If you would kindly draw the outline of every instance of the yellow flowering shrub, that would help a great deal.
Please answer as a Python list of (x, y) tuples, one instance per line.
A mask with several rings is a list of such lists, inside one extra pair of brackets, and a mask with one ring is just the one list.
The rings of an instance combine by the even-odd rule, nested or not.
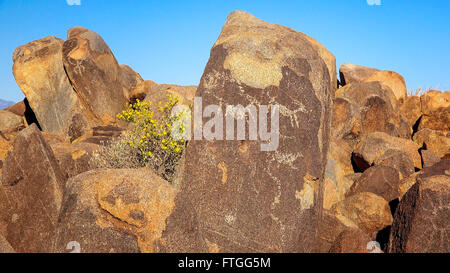
[[(97, 164), (105, 168), (129, 168), (150, 167), (167, 180), (172, 181), (175, 173), (175, 169), (185, 149), (185, 140), (181, 139), (177, 140), (173, 138), (171, 132), (175, 122), (182, 118), (182, 113), (171, 117), (171, 112), (174, 106), (178, 103), (178, 99), (170, 94), (167, 94), (168, 102), (165, 104), (159, 103), (157, 109), (159, 113), (155, 113), (152, 107), (152, 102), (142, 102), (138, 100), (133, 104), (128, 104), (126, 109), (117, 115), (118, 119), (131, 123), (133, 125), (131, 130), (127, 134), (117, 141), (110, 144), (94, 157)], [(180, 133), (183, 133), (183, 127), (179, 127)]]

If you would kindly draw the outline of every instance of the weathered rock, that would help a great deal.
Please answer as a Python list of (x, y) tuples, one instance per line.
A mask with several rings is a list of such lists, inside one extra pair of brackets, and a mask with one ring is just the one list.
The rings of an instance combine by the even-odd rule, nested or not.
[(71, 81), (82, 103), (94, 116), (105, 124), (112, 122), (117, 114), (123, 109), (127, 101), (129, 91), (124, 88), (121, 81), (121, 70), (113, 54), (108, 46), (104, 41), (97, 33), (81, 27), (75, 27), (68, 30), (67, 39), (64, 43), (62, 51), (64, 66)]
[(11, 112), (19, 116), (23, 117), (25, 116), (26, 108), (25, 101), (23, 100), (15, 104), (5, 108), (4, 110), (10, 111)]
[(48, 252), (54, 244), (56, 225), (60, 208), (65, 180), (51, 149), (38, 129), (35, 124), (21, 131), (14, 140), (13, 149), (5, 160), (2, 172), (2, 184), (0, 194), (0, 214), (3, 222), (7, 224), (5, 237), (17, 252)]
[(112, 142), (118, 139), (125, 131), (125, 129), (119, 127), (113, 126), (99, 126), (93, 128), (87, 133), (78, 139), (76, 142), (83, 142), (100, 145), (107, 145)]
[(347, 63), (342, 64), (339, 69), (340, 75), (340, 81), (342, 86), (344, 86), (351, 83), (356, 83), (361, 82), (368, 77), (373, 74), (379, 71), (381, 71), (380, 70), (363, 66)]
[(79, 242), (82, 253), (133, 252), (155, 252), (155, 242), (160, 236), (166, 225), (165, 221), (172, 211), (176, 192), (175, 188), (148, 169), (143, 169), (102, 169), (89, 171), (69, 179), (64, 196), (63, 204), (58, 223), (56, 248), (54, 252), (65, 252), (67, 243), (74, 241)]
[(356, 142), (361, 132), (361, 118), (359, 108), (356, 104), (345, 98), (338, 97), (333, 100), (334, 111), (333, 112), (332, 131), (332, 135), (337, 138), (344, 140), (353, 146)]
[(135, 103), (137, 100), (142, 101), (146, 98), (147, 94), (150, 94), (151, 92), (152, 87), (156, 86), (158, 85), (154, 82), (150, 80), (146, 80), (136, 85), (133, 89), (130, 94), (130, 98), (129, 99), (131, 103)]
[(374, 163), (375, 165), (392, 167), (398, 171), (400, 175), (400, 179), (402, 179), (409, 176), (415, 172), (415, 170), (413, 162), (408, 155), (408, 154), (402, 151), (394, 149), (390, 149), (383, 153), (380, 157), (376, 159)]
[(64, 175), (65, 179), (67, 179), (77, 175), (95, 168), (91, 161), (92, 157), (92, 153), (100, 148), (100, 146), (95, 144), (79, 142), (79, 143), (72, 144), (64, 142), (60, 142), (58, 143), (50, 144), (56, 158), (61, 169)]
[(331, 212), (328, 210), (324, 210), (321, 218), (318, 225), (318, 233), (317, 240), (315, 244), (314, 252), (324, 253), (328, 253), (331, 247), (335, 241), (339, 234), (346, 230), (358, 229), (358, 226), (356, 224), (349, 220), (342, 222)]
[[(345, 99), (355, 105), (353, 106), (345, 106), (343, 111), (339, 109), (337, 119), (342, 119), (346, 116), (350, 116), (350, 113), (357, 113), (346, 120), (343, 124), (352, 124), (352, 128), (350, 125), (345, 125), (346, 130), (344, 134), (348, 134), (351, 127), (350, 135), (357, 133), (361, 135), (373, 132), (384, 132), (390, 135), (398, 137), (402, 135), (400, 127), (401, 121), (401, 116), (399, 115), (398, 104), (394, 95), (389, 88), (382, 87), (379, 82), (369, 82), (367, 83), (358, 83), (348, 84), (336, 91), (336, 97)], [(339, 113), (340, 110), (344, 114)]]
[(440, 131), (431, 130), (431, 129), (426, 128), (421, 130), (414, 135), (414, 140), (419, 146), (424, 148), (432, 152), (440, 158), (443, 158), (445, 155), (450, 154), (450, 132), (445, 133)]
[(417, 130), (421, 130), (426, 128), (434, 130), (449, 132), (450, 132), (450, 107), (448, 108), (444, 108), (440, 110), (437, 110), (428, 114), (424, 114), (421, 119)]
[(371, 82), (376, 81), (380, 82), (382, 86), (390, 88), (393, 92), (396, 98), (400, 103), (404, 102), (407, 96), (407, 90), (404, 78), (399, 74), (395, 72), (391, 71), (378, 71), (368, 77), (364, 79), (364, 82)]
[(11, 112), (6, 110), (0, 110), (0, 132), (5, 131), (11, 129), (23, 128), (24, 126), (24, 121), (22, 117)]
[(431, 151), (429, 150), (421, 150), (421, 155), (424, 169), (426, 167), (430, 167), (438, 163), (441, 159)]
[(367, 169), (371, 165), (379, 158), (389, 150), (398, 150), (403, 152), (408, 155), (408, 156), (413, 163), (415, 168), (422, 168), (422, 164), (420, 155), (418, 151), (419, 147), (417, 144), (410, 140), (389, 136), (388, 134), (380, 132), (374, 132), (362, 137), (360, 142), (356, 146), (354, 152), (354, 160), (357, 165), (363, 170)]
[(373, 193), (367, 192), (362, 192), (351, 196), (340, 202), (335, 205), (332, 210), (337, 218), (344, 223), (350, 221), (356, 224), (358, 227), (369, 235), (373, 234), (392, 224), (393, 220), (388, 202), (383, 198)]
[(279, 104), (280, 143), (275, 151), (261, 151), (262, 141), (193, 141), (187, 146), (185, 170), (180, 192), (177, 196), (175, 210), (167, 221), (167, 227), (159, 244), (161, 252), (307, 252), (313, 249), (322, 202), (319, 190), (322, 186), (330, 131), (332, 94), (329, 72), (325, 63), (307, 38), (293, 30), (264, 22), (242, 11), (230, 13), (220, 36), (211, 51), (211, 56), (201, 80), (196, 96), (202, 97), (204, 105), (273, 105)]
[(400, 181), (399, 172), (395, 169), (391, 167), (385, 166), (373, 166), (365, 171), (361, 177), (354, 182), (347, 194), (347, 196), (351, 196), (357, 194), (357, 193), (370, 192), (382, 197), (389, 202), (399, 197), (399, 187)]
[(0, 232), (0, 253), (15, 253), (14, 249), (12, 247), (4, 237), (3, 237)]
[(421, 108), (423, 115), (418, 128), (420, 130), (427, 128), (434, 130), (446, 131), (446, 132), (450, 131), (450, 92), (443, 92), (432, 90), (421, 96)]
[(192, 105), (196, 90), (197, 90), (197, 86), (184, 86), (174, 85), (163, 84), (159, 85), (154, 85), (146, 97), (144, 101), (151, 101), (154, 106), (158, 106), (159, 101), (163, 104), (169, 102), (166, 95), (169, 94), (178, 98), (179, 102), (178, 104), (187, 105), (187, 106)]
[(330, 142), (329, 152), (327, 158), (328, 159), (326, 173), (325, 171), (324, 190), (324, 197), (323, 206), (325, 209), (329, 209), (336, 203), (343, 200), (347, 192), (350, 188), (353, 182), (347, 175), (354, 172), (351, 161), (352, 149), (347, 143), (342, 140), (332, 138)]
[(13, 74), (20, 88), (25, 95), (39, 122), (40, 127), (45, 131), (69, 138), (78, 137), (74, 134), (80, 134), (81, 133), (70, 129), (75, 126), (82, 132), (88, 128), (89, 124), (87, 116), (83, 113), (82, 106), (67, 77), (62, 60), (62, 54), (63, 40), (50, 36), (39, 40), (34, 41), (19, 47), (14, 51), (13, 58), (14, 63), (13, 68)]
[(349, 229), (345, 230), (339, 234), (329, 250), (330, 253), (369, 253), (374, 250), (368, 248), (369, 244), (372, 240), (366, 233), (361, 230), (357, 228), (352, 228), (354, 229)]
[(404, 102), (400, 105), (400, 110), (403, 117), (405, 117), (408, 121), (411, 127), (413, 127), (422, 115), (420, 97), (416, 96), (408, 96)]
[(417, 183), (410, 188), (399, 204), (394, 217), (394, 221), (391, 229), (389, 245), (389, 253), (448, 253), (450, 249), (449, 237), (450, 229), (449, 223), (450, 219), (449, 209), (450, 199), (450, 177), (448, 173), (443, 175), (419, 175)]
[(424, 115), (431, 115), (433, 112), (441, 110), (450, 108), (450, 92), (442, 92), (435, 90), (430, 90), (424, 94), (420, 97), (421, 105), (421, 110)]
[(120, 69), (120, 80), (122, 84), (122, 85), (128, 93), (126, 97), (130, 99), (130, 93), (136, 86), (144, 81), (140, 75), (140, 74), (135, 71), (130, 67), (127, 65), (121, 64), (119, 65)]

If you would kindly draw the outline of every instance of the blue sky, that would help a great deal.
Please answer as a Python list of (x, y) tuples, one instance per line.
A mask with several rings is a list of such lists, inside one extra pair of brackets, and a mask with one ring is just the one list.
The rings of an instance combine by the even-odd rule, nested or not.
[(12, 75), (12, 54), (15, 48), (30, 41), (53, 35), (65, 39), (67, 29), (74, 26), (82, 26), (98, 32), (109, 45), (119, 62), (130, 65), (145, 78), (160, 83), (168, 83), (185, 85), (198, 84), (209, 56), (210, 49), (217, 38), (226, 19), (227, 14), (236, 9), (245, 10), (266, 21), (287, 26), (316, 38), (336, 56), (338, 65), (348, 62), (399, 72), (405, 77), (408, 89), (426, 88), (450, 89), (450, 0), (380, 0), (382, 5), (368, 5), (367, 0), (191, 0), (138, 1), (126, 0), (81, 0), (81, 5), (69, 6), (65, 0), (0, 0), (0, 88), (0, 98), (15, 101), (24, 98)]

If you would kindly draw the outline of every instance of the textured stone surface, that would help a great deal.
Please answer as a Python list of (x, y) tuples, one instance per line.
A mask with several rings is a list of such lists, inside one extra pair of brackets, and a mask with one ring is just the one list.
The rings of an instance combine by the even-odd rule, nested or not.
[(365, 171), (362, 176), (355, 181), (348, 192), (346, 196), (351, 196), (358, 193), (366, 192), (370, 192), (382, 197), (389, 202), (399, 197), (399, 187), (400, 181), (399, 172), (395, 169), (391, 167), (385, 166), (373, 166)]
[(359, 106), (354, 103), (349, 99), (340, 97), (338, 97), (333, 100), (334, 104), (332, 127), (332, 135), (337, 138), (343, 139), (344, 140), (353, 146), (356, 143), (361, 132), (361, 117), (359, 109)]
[(35, 125), (31, 126), (21, 131), (14, 140), (13, 149), (5, 160), (2, 172), (2, 186), (0, 186), (0, 214), (2, 221), (7, 224), (5, 237), (17, 252), (49, 252), (54, 243), (56, 225), (60, 208), (65, 180), (51, 149)]
[(349, 229), (345, 230), (338, 235), (336, 239), (333, 243), (328, 253), (370, 253), (372, 249), (368, 249), (368, 244), (372, 241), (370, 237), (364, 232), (356, 228), (352, 228), (354, 229)]
[(421, 108), (421, 100), (419, 96), (408, 96), (405, 101), (401, 104), (400, 109), (402, 116), (406, 118), (408, 121), (411, 127), (413, 127), (422, 115)]
[(369, 82), (378, 81), (383, 86), (390, 88), (393, 92), (396, 98), (400, 102), (404, 102), (407, 96), (407, 90), (404, 78), (399, 74), (395, 72), (391, 71), (379, 71), (364, 79), (364, 82)]
[(192, 105), (195, 93), (197, 89), (197, 86), (182, 86), (176, 85), (162, 84), (160, 85), (156, 85), (151, 88), (146, 97), (145, 101), (152, 101), (152, 105), (153, 104), (157, 106), (159, 102), (164, 103), (168, 102), (166, 95), (170, 94), (177, 97), (179, 100), (179, 104), (188, 105)]
[(280, 105), (280, 142), (277, 151), (265, 152), (260, 150), (262, 141), (194, 141), (189, 144), (186, 153), (186, 166), (180, 193), (177, 195), (174, 213), (168, 218), (166, 230), (160, 242), (160, 251), (166, 252), (308, 252), (313, 250), (318, 218), (322, 204), (320, 191), (323, 181), (331, 120), (331, 106), (332, 92), (327, 66), (310, 42), (301, 34), (284, 27), (264, 22), (244, 12), (238, 11), (230, 14), (220, 36), (211, 51), (211, 55), (195, 96), (202, 96), (203, 104)]
[(448, 253), (450, 249), (449, 237), (450, 229), (449, 223), (450, 219), (449, 209), (450, 199), (450, 178), (448, 174), (435, 175), (428, 173), (428, 175), (424, 174), (418, 176), (418, 182), (411, 187), (401, 201), (397, 209), (395, 214), (390, 236), (389, 249), (389, 253)]
[(361, 82), (368, 77), (373, 74), (381, 70), (376, 69), (348, 63), (344, 63), (344, 64), (340, 66), (339, 70), (340, 74), (340, 81), (342, 86), (345, 86), (347, 84)]
[[(367, 134), (373, 132), (384, 132), (390, 135), (398, 137), (405, 135), (401, 129), (401, 117), (398, 108), (398, 103), (393, 93), (390, 88), (384, 87), (378, 82), (357, 83), (348, 84), (336, 91), (336, 98), (342, 98), (354, 105), (350, 106), (345, 106), (344, 111), (340, 110), (340, 112), (335, 110), (338, 119), (343, 121), (343, 124), (351, 123), (346, 126), (347, 129), (344, 135), (348, 134), (350, 128), (351, 134)], [(349, 117), (344, 121), (345, 115)], [(357, 120), (355, 129), (355, 122), (352, 120)]]
[(24, 126), (24, 121), (22, 117), (11, 112), (6, 110), (0, 110), (0, 132), (5, 131), (11, 129), (23, 128)]
[(152, 88), (153, 87), (157, 85), (156, 83), (150, 80), (146, 80), (136, 85), (132, 90), (130, 94), (129, 99), (131, 103), (135, 103), (138, 100), (143, 101)]
[(423, 150), (422, 149), (421, 154), (423, 165), (424, 168), (433, 166), (434, 165), (438, 163), (441, 159), (431, 151), (429, 150)]
[(15, 253), (14, 249), (12, 247), (6, 239), (0, 234), (0, 253)]
[(123, 87), (121, 80), (121, 70), (113, 54), (108, 46), (104, 41), (97, 33), (81, 27), (76, 27), (68, 30), (67, 39), (64, 43), (62, 51), (64, 65), (68, 75), (83, 105), (93, 114), (95, 118), (105, 123), (110, 123), (115, 117), (124, 107), (128, 98), (128, 90)]
[(443, 158), (445, 155), (450, 154), (450, 132), (445, 133), (440, 131), (432, 130), (427, 128), (422, 130), (421, 130), (414, 135), (414, 140), (419, 146), (424, 148), (432, 152), (440, 158)]
[(127, 65), (121, 64), (119, 65), (120, 69), (120, 80), (122, 85), (125, 89), (127, 92), (126, 96), (129, 100), (130, 96), (130, 93), (136, 86), (144, 81), (140, 75), (140, 74), (135, 71), (130, 67)]
[(381, 132), (375, 132), (362, 137), (360, 142), (355, 148), (354, 152), (356, 158), (362, 159), (362, 161), (356, 164), (360, 164), (361, 168), (365, 170), (364, 163), (371, 165), (379, 158), (383, 155), (389, 150), (398, 150), (403, 152), (408, 155), (408, 156), (413, 163), (415, 168), (422, 168), (422, 164), (420, 155), (418, 151), (420, 147), (415, 143), (413, 141), (401, 138), (393, 137)]
[(374, 161), (374, 164), (380, 166), (386, 166), (391, 167), (397, 170), (400, 175), (400, 179), (407, 177), (415, 172), (415, 170), (413, 162), (410, 158), (407, 153), (396, 149), (391, 149), (386, 151), (379, 157)]
[[(45, 131), (69, 138), (76, 137), (86, 130), (89, 124), (87, 116), (83, 112), (82, 106), (68, 79), (63, 65), (62, 56), (63, 40), (50, 36), (45, 38), (31, 42), (16, 49), (13, 55), (13, 73), (17, 83), (26, 97), (42, 129)], [(71, 130), (75, 125), (80, 132)]]
[(373, 193), (367, 192), (362, 192), (351, 196), (336, 204), (332, 209), (333, 212), (338, 219), (344, 223), (350, 221), (356, 224), (358, 227), (369, 235), (381, 230), (386, 227), (392, 224), (393, 220), (388, 202), (383, 198)]
[(324, 190), (324, 197), (323, 206), (325, 209), (329, 209), (336, 203), (343, 200), (347, 192), (350, 188), (354, 181), (346, 175), (354, 173), (351, 161), (352, 148), (347, 143), (342, 140), (332, 138), (330, 142), (329, 152), (327, 158), (328, 159), (326, 173), (325, 171)]
[(76, 241), (80, 243), (81, 253), (92, 253), (155, 252), (155, 242), (160, 236), (165, 227), (165, 221), (172, 211), (176, 192), (175, 188), (148, 169), (102, 169), (89, 171), (68, 180), (60, 216), (58, 221), (57, 238), (55, 252), (65, 252), (67, 242)]

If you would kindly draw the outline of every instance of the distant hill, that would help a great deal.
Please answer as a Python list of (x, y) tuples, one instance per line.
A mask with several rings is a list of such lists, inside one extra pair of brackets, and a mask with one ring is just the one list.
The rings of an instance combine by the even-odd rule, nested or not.
[(5, 108), (14, 104), (14, 102), (8, 101), (7, 101), (0, 99), (0, 109), (1, 109)]

